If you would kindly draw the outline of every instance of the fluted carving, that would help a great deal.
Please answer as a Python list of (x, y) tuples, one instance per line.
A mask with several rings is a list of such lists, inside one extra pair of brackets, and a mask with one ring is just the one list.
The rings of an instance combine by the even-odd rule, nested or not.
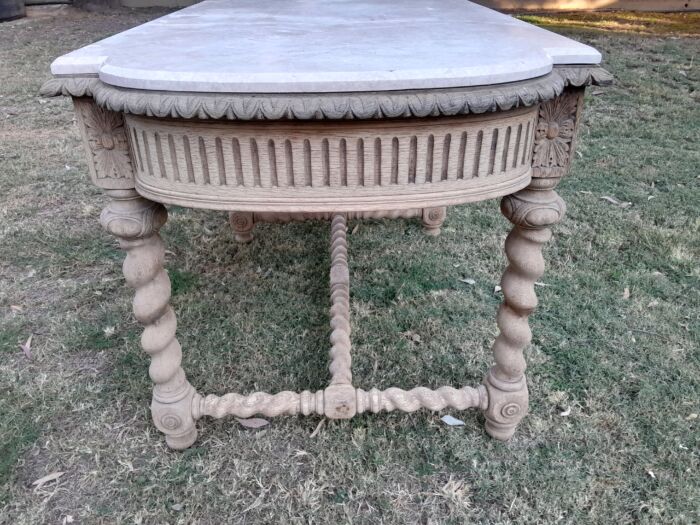
[(192, 415), (191, 402), (195, 392), (187, 380), (181, 366), (181, 347), (175, 336), (176, 319), (169, 302), (171, 291), (170, 280), (163, 266), (165, 253), (164, 245), (158, 233), (167, 220), (167, 211), (162, 205), (142, 198), (133, 190), (106, 190), (112, 200), (102, 213), (100, 219), (104, 228), (119, 239), (120, 245), (127, 253), (123, 266), (123, 272), (128, 285), (134, 288), (133, 310), (136, 319), (145, 326), (141, 339), (142, 348), (151, 356), (149, 374), (154, 383), (153, 398), (151, 408), (154, 423), (165, 435), (170, 448), (183, 449), (193, 444), (197, 434)]

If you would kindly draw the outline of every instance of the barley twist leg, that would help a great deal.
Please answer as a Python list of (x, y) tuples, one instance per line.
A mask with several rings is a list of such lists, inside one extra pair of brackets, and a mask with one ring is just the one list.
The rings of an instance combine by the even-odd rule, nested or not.
[(558, 222), (563, 217), (565, 206), (561, 198), (551, 189), (526, 189), (503, 198), (500, 211), (515, 225), (506, 240), (505, 249), (509, 264), (503, 275), (501, 282), (504, 300), (498, 311), (497, 322), (500, 332), (493, 345), (495, 364), (487, 374), (484, 383), (488, 391), (488, 407), (485, 412), (487, 432), (493, 437), (502, 440), (507, 440), (514, 434), (516, 426), (528, 411), (528, 392), (524, 373), (526, 366), (523, 352), (531, 340), (532, 335), (527, 318), (537, 305), (534, 284), (544, 271), (544, 260), (541, 253), (543, 244), (551, 238), (551, 231), (548, 226)]
[(135, 289), (133, 308), (135, 318), (145, 326), (141, 341), (142, 348), (152, 357), (149, 372), (154, 384), (151, 412), (156, 427), (164, 433), (169, 447), (175, 449), (186, 449), (196, 440), (197, 432), (192, 412), (192, 403), (196, 393), (187, 380), (181, 365), (182, 354), (180, 345), (175, 337), (176, 319), (173, 311), (169, 304), (171, 289), (169, 277), (163, 267), (165, 250), (158, 232), (167, 220), (167, 211), (162, 205), (142, 198), (132, 189), (120, 190), (106, 190), (112, 200), (102, 213), (100, 219), (101, 223), (106, 230), (118, 238), (121, 246), (127, 253), (123, 266), (123, 272), (128, 285)]

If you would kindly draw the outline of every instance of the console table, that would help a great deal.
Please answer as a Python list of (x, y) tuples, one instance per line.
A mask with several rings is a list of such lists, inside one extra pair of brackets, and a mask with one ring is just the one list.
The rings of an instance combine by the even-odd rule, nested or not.
[[(196, 421), (203, 417), (317, 414), (336, 419), (367, 412), (480, 408), (484, 412), (487, 432), (496, 439), (508, 440), (529, 408), (523, 351), (532, 338), (527, 319), (537, 303), (533, 285), (544, 270), (541, 246), (551, 238), (550, 226), (562, 219), (566, 205), (553, 189), (570, 168), (586, 85), (610, 83), (611, 76), (598, 66), (601, 54), (587, 46), (464, 0), (267, 0), (208, 0), (61, 56), (50, 66), (54, 77), (41, 88), (44, 96), (72, 96), (92, 179), (111, 198), (99, 220), (127, 252), (123, 267), (126, 282), (135, 289), (134, 315), (145, 327), (140, 344), (152, 359), (149, 372), (154, 384), (151, 415), (172, 449), (184, 449), (196, 441)], [(330, 220), (330, 386), (320, 391), (211, 395), (196, 392), (181, 367), (181, 348), (176, 338), (176, 316), (169, 304), (171, 285), (164, 267), (165, 246), (158, 232), (167, 220), (166, 204), (228, 211), (237, 240), (250, 242), (256, 221)], [(448, 206), (500, 197), (502, 214), (514, 225), (504, 247), (509, 262), (502, 279), (504, 301), (496, 316), (500, 332), (493, 345), (494, 365), (477, 387), (359, 389), (353, 386), (351, 368), (350, 282), (346, 220), (369, 217), (420, 217), (427, 234), (438, 234)]]

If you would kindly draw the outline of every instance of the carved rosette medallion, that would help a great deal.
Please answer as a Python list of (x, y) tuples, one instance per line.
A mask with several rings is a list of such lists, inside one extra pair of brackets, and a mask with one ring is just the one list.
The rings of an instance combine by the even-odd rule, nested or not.
[(574, 146), (574, 140), (576, 133), (577, 117), (583, 94), (581, 90), (568, 90), (556, 98), (541, 104), (535, 133), (532, 163), (533, 169), (533, 178), (560, 178), (565, 175), (570, 164)]
[(133, 173), (127, 137), (122, 114), (101, 108), (89, 99), (74, 99), (77, 118), (90, 163), (90, 170), (93, 181), (98, 186), (109, 189), (124, 189), (133, 187)]

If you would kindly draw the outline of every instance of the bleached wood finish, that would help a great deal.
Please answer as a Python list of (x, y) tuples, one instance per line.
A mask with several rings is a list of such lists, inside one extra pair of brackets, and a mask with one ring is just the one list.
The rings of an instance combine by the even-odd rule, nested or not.
[[(234, 393), (226, 394), (222, 396), (208, 395), (204, 397), (196, 395), (193, 402), (193, 418), (198, 419), (204, 416), (218, 418), (233, 416), (247, 418), (256, 415), (271, 417), (283, 415), (328, 415), (327, 409), (329, 388), (315, 392), (304, 391), (300, 393), (288, 391), (272, 394), (257, 392), (246, 396)], [(368, 412), (376, 413), (398, 410), (404, 412), (413, 412), (423, 408), (434, 411), (450, 408), (457, 410), (472, 408), (486, 409), (488, 405), (487, 389), (482, 385), (475, 387), (454, 388), (445, 386), (434, 390), (424, 387), (417, 387), (408, 391), (394, 387), (381, 391), (375, 388), (368, 391), (351, 387), (346, 390), (357, 414)]]
[(375, 121), (275, 122), (230, 122), (169, 120), (129, 115), (124, 118), (133, 155), (136, 187), (141, 194), (156, 201), (190, 207), (255, 212), (359, 212), (438, 207), (502, 196), (522, 188), (528, 184), (537, 106), (500, 113), (447, 118), (403, 119)]
[[(103, 109), (88, 98), (75, 98), (77, 119), (86, 149), (91, 178), (112, 199), (100, 218), (105, 229), (117, 237), (127, 253), (123, 271), (128, 284), (135, 289), (134, 314), (145, 327), (141, 344), (152, 357), (150, 373), (154, 383), (152, 416), (171, 448), (180, 449), (190, 446), (196, 438), (195, 420), (204, 417), (300, 414), (322, 414), (335, 420), (366, 412), (480, 408), (485, 412), (487, 433), (498, 439), (509, 439), (529, 407), (523, 352), (532, 337), (527, 319), (538, 303), (533, 286), (545, 268), (540, 248), (551, 236), (550, 226), (561, 219), (566, 208), (554, 189), (571, 164), (583, 98), (583, 88), (568, 89), (560, 96), (535, 107), (481, 116), (413, 120), (311, 123), (199, 122), (135, 117)], [(164, 206), (153, 200), (232, 210), (231, 219), (238, 240), (251, 240), (254, 223), (315, 219), (331, 220), (331, 287), (330, 385), (321, 391), (211, 395), (201, 395), (189, 384), (181, 367), (181, 348), (175, 336), (176, 320), (169, 303), (171, 285), (163, 266), (165, 248), (157, 233), (168, 217)], [(428, 233), (439, 232), (448, 204), (503, 195), (501, 211), (514, 225), (505, 246), (509, 264), (502, 278), (504, 300), (497, 317), (500, 333), (493, 345), (495, 363), (479, 387), (401, 390), (397, 388), (361, 390), (352, 385), (347, 220), (351, 218), (420, 217)], [(352, 157), (347, 144), (370, 144)], [(235, 143), (251, 146), (247, 153), (236, 154)], [(292, 156), (277, 158), (278, 147)]]
[(348, 385), (352, 383), (351, 361), (350, 318), (350, 280), (348, 264), (348, 252), (346, 232), (347, 228), (345, 215), (336, 213), (331, 222), (331, 258), (330, 281), (331, 306), (330, 315), (331, 332), (330, 339), (331, 344), (329, 369), (331, 374), (331, 385)]
[(612, 75), (600, 66), (568, 65), (556, 65), (550, 74), (526, 81), (484, 86), (435, 90), (402, 90), (379, 92), (333, 93), (310, 93), (286, 94), (170, 92), (164, 97), (162, 92), (137, 89), (122, 89), (105, 83), (93, 76), (56, 77), (45, 82), (40, 93), (46, 97), (64, 96), (93, 98), (98, 106), (113, 112), (167, 118), (255, 121), (303, 120), (357, 120), (449, 116), (505, 111), (519, 107), (535, 106), (561, 95), (565, 89), (592, 85), (605, 86), (612, 84)]
[(560, 221), (565, 214), (565, 204), (553, 189), (567, 172), (571, 163), (583, 100), (583, 89), (568, 90), (560, 97), (541, 106), (535, 136), (533, 164), (533, 178), (528, 188), (502, 198), (501, 212), (514, 226), (506, 240), (505, 249), (509, 263), (501, 280), (504, 301), (498, 312), (497, 321), (500, 332), (492, 348), (496, 364), (485, 377), (484, 384), (488, 391), (489, 405), (485, 412), (487, 433), (498, 439), (507, 440), (512, 436), (518, 423), (526, 415), (528, 408), (528, 391), (524, 372), (526, 367), (523, 352), (533, 338), (527, 319), (537, 306), (535, 283), (545, 271), (541, 248), (552, 236), (550, 226)]
[(158, 429), (165, 433), (167, 444), (173, 449), (185, 449), (195, 441), (197, 433), (192, 414), (191, 405), (195, 390), (188, 382), (181, 366), (181, 347), (175, 336), (176, 326), (175, 314), (169, 304), (171, 289), (169, 277), (163, 267), (165, 248), (158, 232), (167, 220), (167, 210), (160, 204), (145, 200), (132, 189), (106, 190), (112, 200), (101, 214), (100, 220), (103, 227), (110, 233), (118, 238), (121, 246), (128, 253), (122, 267), (127, 284), (135, 289), (133, 304), (134, 317), (145, 326), (141, 341), (142, 349), (151, 356), (150, 375), (154, 385), (151, 409), (154, 422)]

